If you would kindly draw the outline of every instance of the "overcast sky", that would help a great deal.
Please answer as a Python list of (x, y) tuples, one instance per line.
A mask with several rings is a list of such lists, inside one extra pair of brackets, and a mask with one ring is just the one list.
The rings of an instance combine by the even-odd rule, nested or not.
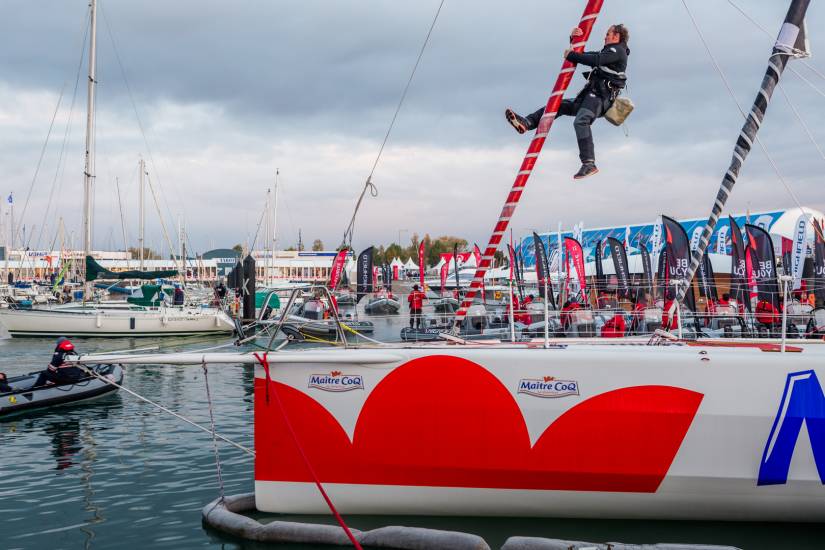
[[(295, 244), (299, 227), (307, 244), (320, 237), (329, 248), (338, 245), (440, 0), (329, 1), (99, 0), (98, 24), (97, 172), (94, 231), (96, 248), (123, 248), (118, 186), (130, 245), (137, 243), (137, 158), (145, 157), (170, 232), (182, 218), (193, 246), (199, 251), (252, 240), (276, 167), (280, 169), (277, 234), (282, 248)], [(485, 244), (530, 139), (516, 134), (503, 119), (505, 106), (524, 113), (544, 104), (557, 74), (569, 30), (577, 21), (585, 2), (447, 0), (374, 177), (379, 195), (365, 200), (356, 225), (355, 246), (409, 239), (411, 233), (452, 234)], [(652, 221), (658, 214), (693, 218), (708, 214), (743, 120), (706, 54), (680, 0), (607, 0), (587, 49), (599, 48), (608, 23), (623, 22), (630, 28), (629, 95), (637, 106), (627, 125), (630, 135), (600, 119), (594, 125), (599, 174), (580, 183), (571, 180), (579, 161), (570, 117), (557, 120), (512, 223), (516, 235), (584, 221), (586, 227)], [(87, 0), (5, 0), (0, 30), (4, 43), (0, 59), (0, 194), (14, 193), (18, 220), (31, 193), (24, 220), (31, 248), (49, 247), (60, 216), (80, 246), (86, 58), (74, 96), (88, 18)], [(766, 35), (723, 0), (687, 0), (742, 106), (750, 108), (788, 2), (777, 0), (735, 0), (771, 34)], [(821, 178), (825, 161), (808, 137), (779, 89), (759, 135), (802, 205), (825, 209)], [(820, 92), (787, 70), (783, 88), (815, 137), (825, 147), (823, 116), (825, 62), (816, 55), (825, 49), (825, 10), (813, 2), (808, 17), (814, 72), (798, 60), (790, 65)], [(787, 208), (795, 205), (760, 149), (755, 146), (728, 207), (734, 212)], [(147, 245), (165, 249), (155, 207), (147, 198)], [(59, 97), (61, 104), (38, 172), (38, 163)], [(585, 82), (577, 74), (568, 97)]]

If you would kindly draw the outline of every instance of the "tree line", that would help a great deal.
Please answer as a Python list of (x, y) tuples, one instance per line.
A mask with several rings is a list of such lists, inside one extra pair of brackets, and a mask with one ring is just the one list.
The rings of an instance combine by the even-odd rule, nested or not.
[[(427, 267), (431, 267), (439, 262), (441, 254), (452, 254), (456, 245), (459, 253), (472, 251), (473, 246), (467, 240), (459, 237), (446, 235), (432, 238), (429, 234), (425, 234), (423, 239), (425, 246), (425, 262)], [(373, 261), (377, 265), (390, 263), (394, 258), (398, 258), (404, 263), (411, 257), (414, 263), (418, 264), (418, 252), (421, 239), (417, 233), (413, 233), (409, 245), (403, 246), (394, 242), (386, 246), (382, 245), (374, 245)], [(504, 257), (501, 251), (496, 251), (496, 261), (500, 265)]]

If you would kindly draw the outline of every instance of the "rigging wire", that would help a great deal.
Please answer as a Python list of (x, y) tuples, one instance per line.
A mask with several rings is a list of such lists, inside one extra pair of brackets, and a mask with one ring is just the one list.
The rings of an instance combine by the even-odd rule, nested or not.
[(376, 197), (379, 191), (372, 181), (373, 176), (403, 104), (410, 86), (430, 39), (431, 35), (444, 4), (445, 0), (441, 0), (439, 5), (420, 50), (407, 82), (404, 88), (388, 128), (366, 181), (363, 189), (357, 201), (352, 217), (343, 237), (342, 246), (351, 246), (355, 222), (356, 217), (366, 193), (369, 191), (371, 197)]
[[(121, 228), (124, 246), (124, 251), (128, 252), (128, 243), (126, 227), (126, 219), (123, 210), (120, 188), (119, 183), (119, 178), (115, 177), (116, 190), (121, 224)], [(128, 254), (127, 255), (127, 269), (129, 269), (129, 265)]]
[[(142, 120), (139, 114), (131, 87), (125, 71), (113, 33), (105, 12), (101, 6), (100, 11), (108, 34), (111, 42), (114, 55), (121, 73), (128, 96), (135, 115), (142, 138), (147, 151), (148, 158), (156, 177), (159, 191), (168, 215), (173, 220), (175, 219), (165, 194), (163, 191), (158, 169), (153, 156)], [(185, 216), (185, 203), (179, 194), (178, 199)], [(173, 188), (177, 191), (177, 187)]]
[(89, 19), (84, 16), (86, 23), (81, 44), (81, 53), (77, 68), (74, 88), (65, 129), (51, 185), (48, 202), (43, 214), (43, 222), (41, 226), (41, 231), (36, 243), (38, 249), (46, 223), (56, 191), (58, 196), (62, 187), (62, 177), (65, 173), (64, 155), (71, 135), (72, 121), (72, 117), (76, 103), (83, 61), (85, 57), (85, 48), (90, 25)]
[[(23, 221), (31, 199), (32, 195), (43, 161), (45, 154), (63, 98), (68, 81), (64, 81), (59, 95), (58, 100), (51, 118), (50, 123), (45, 140), (42, 146), (34, 174), (32, 178), (20, 217), (17, 228), (13, 228), (13, 238), (17, 237), (21, 231), (21, 229), (24, 225)], [(28, 240), (31, 241), (32, 235), (30, 235)]]
[[(739, 6), (731, 0), (727, 2), (733, 7), (747, 20), (769, 37), (773, 39), (773, 35), (763, 26), (748, 14)], [(788, 66), (786, 70), (789, 70), (806, 84), (814, 91), (825, 98), (825, 92), (792, 67)], [(825, 80), (825, 74), (820, 71), (812, 64), (805, 59), (800, 59), (803, 65), (824, 80)]]
[[(681, 0), (698, 35), (713, 65), (723, 82), (725, 87), (743, 118), (747, 119), (748, 115), (744, 111), (736, 97), (730, 84), (724, 72), (720, 66), (686, 1), (687, 0)], [(804, 213), (803, 208), (798, 198), (782, 175), (778, 167), (763, 141), (756, 135), (755, 140), (759, 145), (777, 176), (780, 181), (798, 208)]]
[[(50, 197), (40, 225), (40, 231), (35, 242), (37, 248), (39, 248), (44, 231), (47, 225), (48, 213), (58, 177), (61, 171), (65, 172), (65, 164), (63, 164), (63, 158), (70, 133), (71, 125), (71, 118), (76, 100), (83, 60), (85, 56), (85, 47), (91, 21), (87, 20), (81, 45), (81, 54), (78, 65), (69, 116), (64, 134), (52, 184), (50, 190)], [(32, 227), (28, 239), (26, 239), (24, 217), (30, 201), (45, 154), (59, 109), (67, 86), (70, 81), (66, 80), (63, 84), (50, 124), (49, 128), (34, 175), (30, 184), (27, 196), (17, 229), (10, 228), (13, 241), (19, 233), (23, 233), (20, 247), (26, 250), (30, 250), (32, 241), (34, 238), (36, 225)], [(28, 262), (33, 272), (35, 266), (35, 257), (24, 255), (19, 265), (19, 269), (26, 269)]]

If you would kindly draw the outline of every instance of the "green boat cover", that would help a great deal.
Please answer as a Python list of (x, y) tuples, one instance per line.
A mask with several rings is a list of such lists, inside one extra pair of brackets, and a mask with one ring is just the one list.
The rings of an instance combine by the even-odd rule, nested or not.
[[(270, 291), (266, 290), (256, 291), (255, 297), (256, 299), (255, 307), (259, 309), (262, 307)], [(281, 306), (279, 298), (276, 294), (273, 294), (269, 302), (269, 307), (275, 310), (280, 309)]]
[(90, 256), (86, 256), (85, 260), (86, 270), (85, 280), (88, 282), (98, 279), (111, 279), (124, 280), (131, 279), (150, 280), (160, 278), (168, 278), (178, 275), (178, 270), (167, 270), (145, 271), (134, 270), (119, 272), (114, 272), (106, 269), (99, 264)]
[(145, 285), (141, 285), (141, 289), (142, 297), (128, 297), (127, 302), (131, 304), (148, 307), (158, 307), (162, 301), (160, 298), (159, 294), (161, 290), (161, 285), (155, 285), (147, 284)]

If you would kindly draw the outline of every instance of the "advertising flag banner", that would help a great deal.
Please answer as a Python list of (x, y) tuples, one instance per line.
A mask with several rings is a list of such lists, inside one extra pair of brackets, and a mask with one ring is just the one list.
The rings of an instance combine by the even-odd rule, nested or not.
[(346, 262), (347, 255), (349, 251), (346, 247), (338, 252), (333, 261), (330, 273), (330, 276), (328, 284), (329, 291), (334, 291), (338, 284)]
[(640, 243), (640, 249), (643, 271), (643, 287), (645, 291), (651, 293), (653, 292), (652, 285), (653, 279), (651, 258), (646, 243)]
[(777, 278), (775, 257), (773, 245), (771, 238), (767, 231), (757, 226), (746, 224), (745, 228), (748, 238), (748, 249), (750, 254), (753, 280), (758, 294), (759, 301), (766, 301), (772, 304), (779, 311), (779, 287)]
[(422, 291), (426, 290), (425, 289), (425, 243), (423, 239), (419, 245), (418, 253), (419, 275), (419, 281)]
[(357, 274), (357, 283), (356, 288), (357, 300), (360, 301), (362, 297), (371, 292), (372, 293), (375, 274), (373, 264), (373, 247), (369, 247), (361, 252), (358, 256), (356, 264)]
[(443, 293), (445, 289), (447, 280), (449, 267), (449, 263), (445, 262), (441, 267), (440, 272), (441, 292)]
[(714, 302), (714, 303), (718, 301), (718, 295), (713, 271), (708, 252), (706, 250), (697, 272), (699, 284), (699, 291), (700, 295)]
[(614, 238), (610, 237), (607, 240), (610, 250), (618, 285), (619, 295), (625, 297), (629, 297), (630, 277), (626, 250), (623, 243)]
[(800, 289), (804, 264), (807, 248), (808, 216), (804, 214), (797, 219), (792, 247), (791, 262), (790, 264), (792, 268), (790, 274), (793, 278), (793, 290)]
[(533, 238), (535, 261), (535, 265), (539, 295), (543, 298), (545, 297), (544, 287), (545, 285), (545, 281), (548, 275), (547, 268), (547, 264), (545, 250), (541, 239), (537, 233), (533, 232)]
[[(686, 231), (676, 220), (663, 215), (662, 220), (664, 225), (667, 274), (668, 288), (665, 289), (668, 300), (676, 297), (676, 289), (669, 283), (679, 280), (692, 286), (692, 281), (687, 280), (690, 263), (691, 252)], [(692, 311), (696, 311), (693, 290), (689, 287), (685, 297), (685, 305)]]
[(566, 257), (567, 278), (570, 279), (572, 275), (571, 265), (575, 270), (582, 296), (586, 296), (587, 291), (586, 284), (586, 278), (584, 262), (584, 256), (582, 247), (579, 241), (570, 237), (564, 237), (564, 245)]
[(597, 293), (605, 289), (606, 287), (606, 280), (603, 269), (603, 244), (602, 240), (598, 240), (596, 244), (595, 255), (595, 284)]
[(825, 301), (825, 234), (823, 234), (823, 225), (814, 220), (815, 235), (814, 254), (814, 278), (813, 287), (817, 302)]
[(748, 311), (751, 311), (751, 305), (748, 291), (748, 287), (746, 255), (743, 236), (739, 227), (733, 218), (729, 216), (731, 244), (731, 290), (730, 295)]

